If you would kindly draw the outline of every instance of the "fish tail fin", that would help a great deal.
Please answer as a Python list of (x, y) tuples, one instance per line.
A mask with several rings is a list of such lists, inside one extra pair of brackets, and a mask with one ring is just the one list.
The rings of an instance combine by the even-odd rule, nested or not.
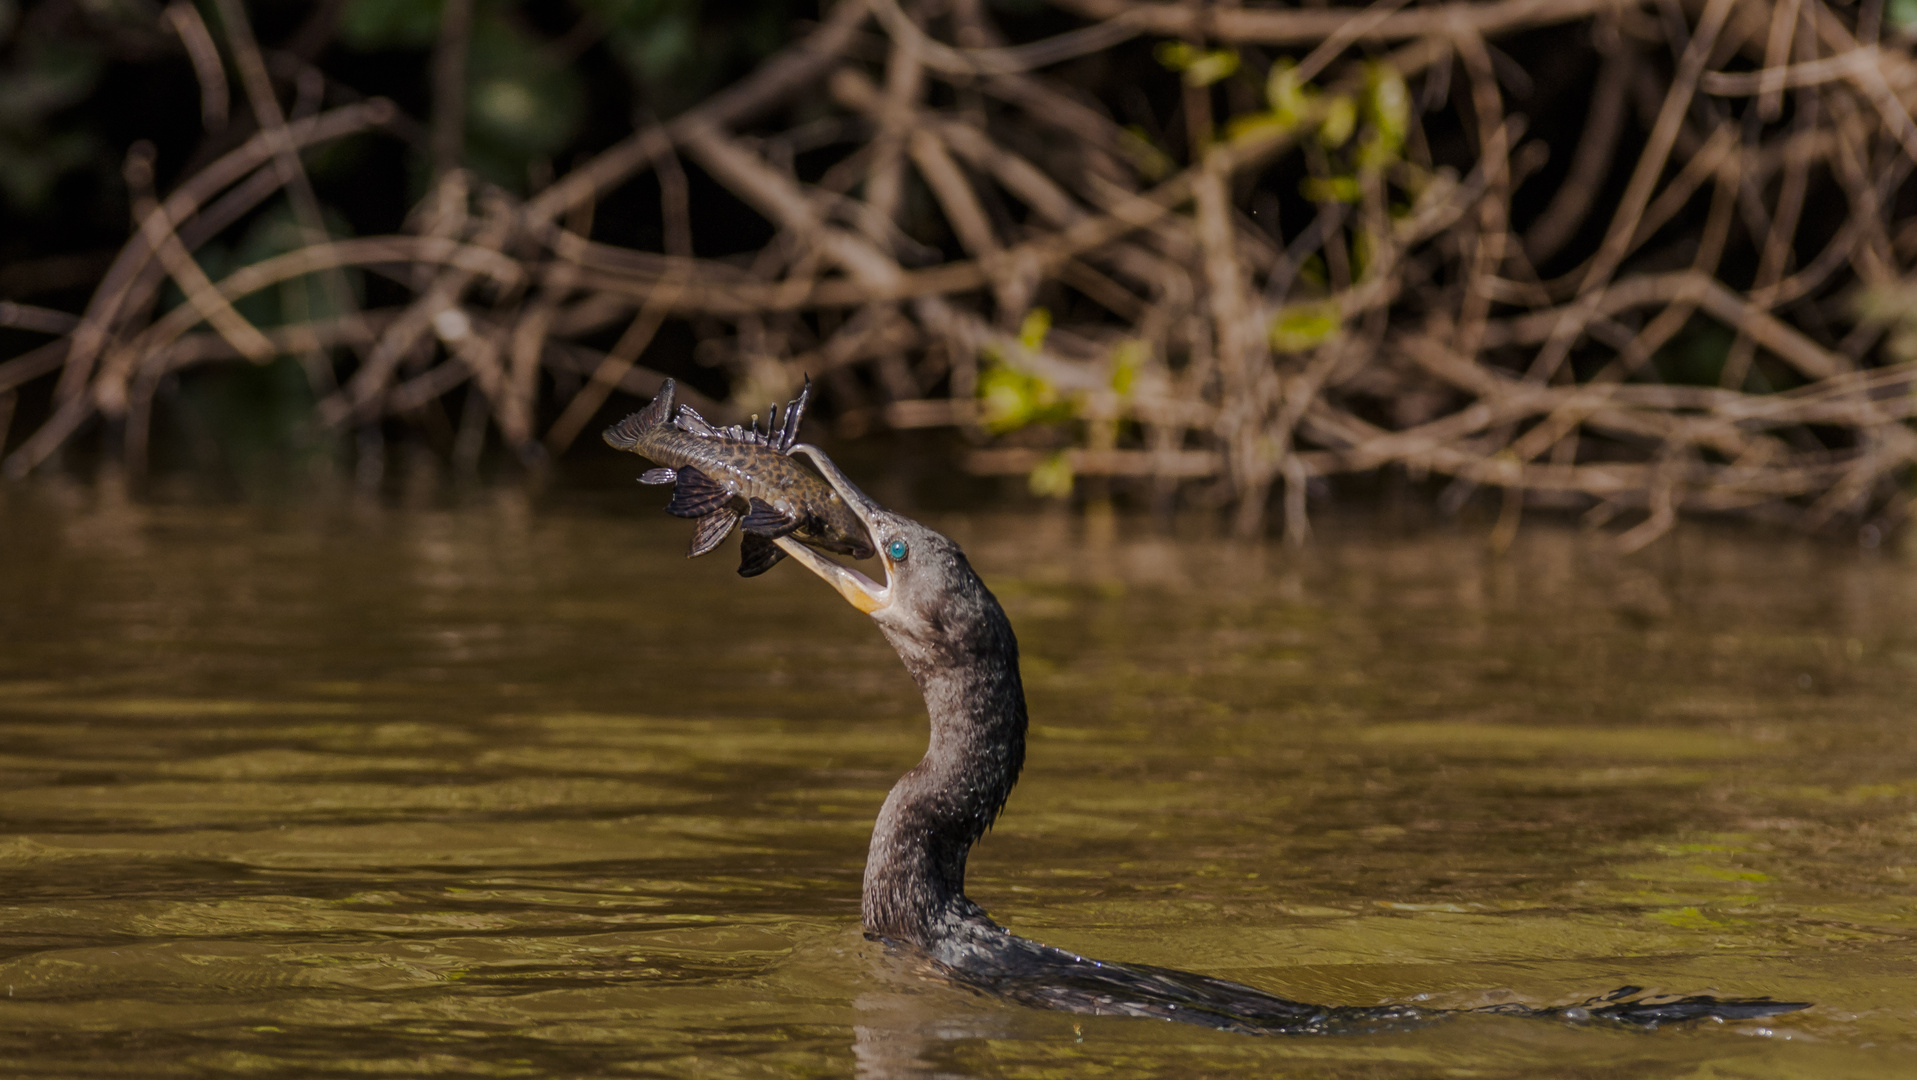
[(632, 450), (646, 431), (666, 421), (671, 416), (673, 409), (675, 386), (672, 379), (665, 379), (654, 399), (645, 408), (628, 416), (602, 433), (602, 437), (608, 445), (621, 450)]
[(741, 562), (737, 572), (741, 577), (750, 578), (764, 573), (786, 557), (786, 553), (771, 540), (763, 536), (748, 533), (742, 537), (741, 550)]

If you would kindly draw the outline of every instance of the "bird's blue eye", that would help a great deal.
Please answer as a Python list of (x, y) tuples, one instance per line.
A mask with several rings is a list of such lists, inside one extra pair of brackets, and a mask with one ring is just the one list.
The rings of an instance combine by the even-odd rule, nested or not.
[(908, 554), (908, 543), (902, 539), (895, 539), (886, 546), (886, 554), (892, 561), (897, 562), (905, 560)]

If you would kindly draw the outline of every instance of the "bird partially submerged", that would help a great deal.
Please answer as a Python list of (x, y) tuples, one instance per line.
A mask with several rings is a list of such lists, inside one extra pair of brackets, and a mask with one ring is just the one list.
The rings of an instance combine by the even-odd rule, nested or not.
[[(1013, 935), (993, 922), (963, 891), (967, 855), (1005, 804), (1023, 766), (1027, 718), (1015, 636), (998, 602), (950, 538), (868, 499), (818, 448), (800, 443), (789, 452), (809, 458), (881, 556), (883, 583), (835, 561), (788, 533), (770, 541), (826, 581), (857, 609), (869, 615), (893, 646), (923, 693), (931, 722), (928, 752), (892, 788), (874, 825), (863, 882), (862, 921), (867, 937), (924, 955), (960, 984), (1032, 1005), (1080, 1013), (1158, 1018), (1253, 1034), (1318, 1034), (1388, 1030), (1424, 1024), (1452, 1012), (1411, 1006), (1321, 1006), (1289, 1000), (1242, 984), (1167, 968), (1097, 961)], [(1609, 1021), (1640, 1027), (1705, 1018), (1755, 1018), (1804, 1008), (1806, 1004), (1765, 999), (1647, 998), (1632, 986), (1573, 1006), (1542, 1009), (1506, 1004), (1471, 1011), (1581, 1021)]]
[(642, 484), (675, 485), (667, 513), (698, 520), (687, 557), (698, 557), (716, 548), (737, 525), (743, 533), (739, 574), (748, 578), (765, 572), (785, 556), (772, 542), (782, 536), (864, 560), (873, 553), (863, 525), (834, 491), (786, 454), (795, 442), (811, 388), (809, 380), (783, 411), (771, 405), (764, 425), (717, 427), (689, 406), (674, 407), (675, 383), (667, 378), (651, 404), (609, 428), (601, 435), (608, 445), (646, 457), (661, 464), (638, 478)]

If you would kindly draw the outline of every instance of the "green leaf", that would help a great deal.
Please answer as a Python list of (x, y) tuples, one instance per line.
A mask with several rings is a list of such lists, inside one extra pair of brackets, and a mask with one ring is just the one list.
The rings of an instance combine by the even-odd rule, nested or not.
[(413, 49), (429, 47), (436, 41), (442, 20), (443, 0), (349, 0), (340, 11), (337, 33), (339, 40), (350, 49), (363, 52), (396, 49)]
[(1142, 127), (1133, 123), (1123, 129), (1129, 137), (1123, 144), (1141, 174), (1147, 179), (1156, 180), (1169, 174), (1173, 167), (1172, 159), (1156, 146)]
[[(335, 317), (344, 314), (335, 303), (336, 295), (318, 272), (287, 280), (239, 299), (234, 306), (257, 326), (266, 327)], [(219, 275), (306, 247), (309, 239), (287, 201), (274, 203), (254, 219), (230, 255), (230, 268), (219, 271)], [(353, 305), (364, 301), (364, 271), (356, 266), (341, 271), (351, 295), (337, 298)], [(331, 207), (322, 207), (322, 220), (329, 235), (336, 239), (353, 236), (351, 224)], [(215, 276), (215, 267), (207, 266), (209, 276)]]
[(691, 12), (674, 11), (658, 14), (641, 24), (620, 27), (611, 37), (615, 54), (636, 77), (643, 81), (656, 81), (669, 78), (698, 58), (696, 21)]
[(1021, 345), (1029, 351), (1036, 351), (1041, 348), (1053, 322), (1049, 309), (1042, 306), (1031, 309), (1023, 320), (1018, 338)]
[(1394, 68), (1382, 63), (1368, 65), (1363, 109), (1369, 128), (1358, 154), (1359, 168), (1369, 171), (1379, 171), (1399, 159), (1409, 130), (1411, 111), (1409, 92), (1403, 78)]
[(1112, 366), (1111, 388), (1121, 396), (1129, 395), (1135, 385), (1138, 373), (1150, 356), (1150, 346), (1146, 341), (1131, 339), (1120, 343), (1113, 351), (1111, 360)]
[(1300, 264), (1297, 274), (1299, 281), (1314, 288), (1322, 289), (1328, 285), (1328, 271), (1323, 255), (1314, 252)]
[(1154, 48), (1154, 56), (1164, 68), (1181, 73), (1187, 85), (1200, 87), (1211, 85), (1233, 74), (1238, 70), (1240, 62), (1238, 53), (1232, 49), (1202, 50), (1182, 41), (1162, 41)]
[(1295, 63), (1287, 58), (1273, 64), (1267, 77), (1266, 86), (1266, 95), (1271, 111), (1285, 122), (1295, 124), (1300, 116), (1309, 106), (1315, 94), (1314, 90), (1299, 80)]
[(1184, 70), (1183, 77), (1187, 85), (1198, 87), (1209, 86), (1230, 76), (1238, 70), (1240, 62), (1238, 53), (1234, 50), (1224, 49), (1210, 52), (1201, 57)]
[(1067, 452), (1061, 451), (1050, 456), (1035, 467), (1028, 476), (1028, 488), (1036, 496), (1059, 499), (1070, 498), (1076, 478)]
[(1281, 134), (1296, 127), (1295, 117), (1289, 118), (1274, 111), (1262, 111), (1234, 116), (1227, 124), (1225, 131), (1227, 141), (1234, 142), (1241, 140)]
[(576, 71), (553, 63), (542, 41), (499, 16), (481, 12), (476, 19), (469, 61), (469, 134), (484, 148), (526, 160), (555, 153), (573, 140), (585, 113), (584, 85)]
[(1394, 149), (1403, 145), (1409, 129), (1411, 113), (1410, 94), (1404, 78), (1396, 69), (1385, 63), (1372, 63), (1367, 68), (1365, 103), (1366, 117), (1374, 126), (1383, 140)]
[(1000, 363), (992, 363), (981, 372), (977, 386), (983, 426), (992, 434), (1001, 434), (1037, 423), (1057, 422), (1071, 419), (1074, 412), (1071, 402), (1060, 395), (1056, 387), (1044, 379), (1015, 370)]
[(1344, 145), (1350, 138), (1355, 129), (1358, 115), (1356, 104), (1349, 97), (1339, 96), (1334, 98), (1327, 104), (1319, 132), (1319, 138), (1324, 147), (1335, 148)]
[(1336, 176), (1327, 178), (1308, 178), (1301, 183), (1301, 191), (1305, 198), (1318, 203), (1336, 202), (1355, 203), (1361, 200), (1362, 190), (1357, 179), (1350, 176)]
[(1303, 304), (1290, 305), (1282, 309), (1273, 317), (1269, 331), (1270, 346), (1276, 353), (1298, 353), (1314, 348), (1333, 337), (1342, 327), (1342, 316), (1336, 301), (1317, 301)]
[(105, 150), (91, 132), (68, 130), (47, 139), (16, 141), (0, 130), (0, 196), (17, 209), (30, 212), (45, 209), (61, 176), (96, 161)]
[(0, 68), (0, 125), (22, 129), (36, 129), (53, 114), (85, 100), (93, 91), (106, 66), (106, 58), (94, 43), (29, 37), (16, 48), (8, 63)]

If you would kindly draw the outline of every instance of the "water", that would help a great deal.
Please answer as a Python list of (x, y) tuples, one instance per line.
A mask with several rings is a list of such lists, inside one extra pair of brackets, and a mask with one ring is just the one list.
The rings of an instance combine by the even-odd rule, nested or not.
[(1472, 535), (1333, 523), (1304, 557), (1061, 517), (939, 516), (1000, 595), (1022, 640), (1034, 722), (1026, 779), (972, 861), (971, 894), (1014, 931), (1096, 956), (1194, 969), (1322, 1003), (1563, 1003), (1622, 985), (1813, 1000), (1816, 1009), (1767, 1021), (1638, 1032), (1475, 1016), (1397, 1035), (1268, 1040), (1153, 1022), (1040, 1013), (933, 982), (860, 938), (856, 903), (867, 828), (887, 787), (924, 746), (914, 686), (866, 619), (791, 564), (750, 582), (732, 576), (733, 551), (687, 563), (688, 526), (656, 514), (657, 492), (534, 498), (505, 489), (437, 508), (141, 506), (112, 488), (0, 485), (0, 1071), (11, 1076), (733, 1076), (1866, 1077), (1907, 1075), (1916, 1044), (1917, 568), (1900, 556), (1698, 530), (1622, 563), (1571, 529), (1533, 528), (1499, 561)]

